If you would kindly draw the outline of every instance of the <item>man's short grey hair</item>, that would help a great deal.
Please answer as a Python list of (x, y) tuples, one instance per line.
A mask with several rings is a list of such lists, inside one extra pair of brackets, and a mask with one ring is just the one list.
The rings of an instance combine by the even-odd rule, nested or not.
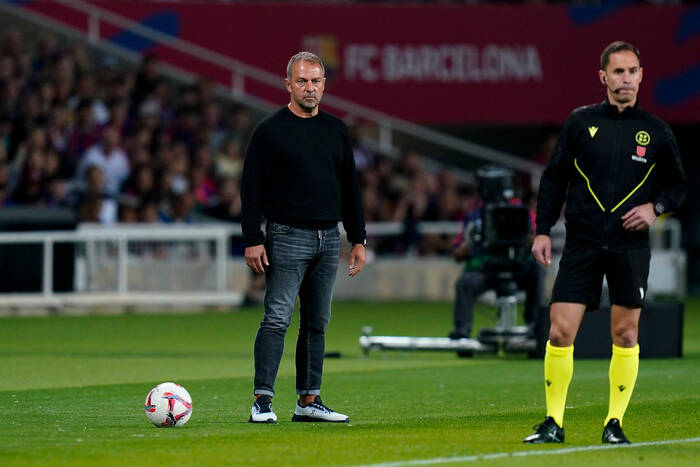
[(299, 61), (305, 61), (319, 64), (325, 77), (325, 68), (322, 61), (319, 56), (311, 52), (307, 51), (301, 51), (290, 58), (286, 70), (286, 75), (287, 79), (292, 80), (292, 68), (295, 63)]

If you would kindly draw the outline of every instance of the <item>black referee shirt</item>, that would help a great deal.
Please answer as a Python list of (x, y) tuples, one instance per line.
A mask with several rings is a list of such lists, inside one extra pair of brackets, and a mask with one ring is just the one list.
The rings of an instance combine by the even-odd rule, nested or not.
[(620, 113), (616, 107), (605, 101), (598, 104), (582, 107), (572, 112), (562, 129), (559, 138), (540, 182), (536, 222), (537, 234), (548, 234), (559, 217), (563, 203), (567, 201), (565, 213), (567, 241), (582, 246), (625, 248), (648, 248), (648, 231), (628, 231), (623, 228), (621, 217), (633, 207), (650, 202), (657, 204), (664, 213), (678, 209), (685, 196), (688, 182), (682, 167), (678, 147), (671, 130), (666, 123), (635, 105)]

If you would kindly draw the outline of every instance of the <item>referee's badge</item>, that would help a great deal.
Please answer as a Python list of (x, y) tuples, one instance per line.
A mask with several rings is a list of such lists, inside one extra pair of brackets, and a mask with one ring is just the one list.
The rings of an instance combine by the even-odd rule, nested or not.
[(646, 153), (646, 147), (639, 145), (637, 145), (636, 150), (636, 154), (631, 156), (632, 160), (646, 164), (647, 160), (645, 159)]
[(643, 146), (647, 146), (650, 142), (651, 139), (649, 133), (645, 131), (642, 130), (637, 132), (635, 136), (635, 140), (639, 145)]

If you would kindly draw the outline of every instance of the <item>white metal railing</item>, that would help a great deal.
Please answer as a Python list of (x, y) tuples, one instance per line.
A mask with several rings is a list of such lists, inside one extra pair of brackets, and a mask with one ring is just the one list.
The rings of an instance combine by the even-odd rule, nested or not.
[[(43, 303), (48, 304), (55, 303), (57, 298), (83, 293), (94, 298), (88, 304), (100, 303), (109, 300), (121, 303), (143, 302), (144, 296), (129, 289), (129, 275), (130, 264), (139, 254), (130, 254), (130, 247), (134, 244), (158, 245), (164, 250), (172, 250), (175, 243), (192, 242), (196, 244), (199, 257), (206, 256), (205, 261), (214, 268), (215, 286), (210, 290), (186, 294), (189, 299), (184, 301), (199, 303), (229, 303), (239, 298), (239, 292), (227, 289), (228, 278), (229, 240), (231, 236), (239, 236), (241, 232), (240, 225), (211, 224), (191, 226), (141, 225), (137, 226), (123, 225), (106, 227), (102, 226), (84, 225), (75, 231), (61, 231), (0, 233), (0, 245), (41, 244), (43, 253), (41, 288), (40, 292), (21, 294), (20, 298), (33, 304)], [(75, 292), (63, 293), (53, 291), (55, 244), (66, 243), (81, 247), (80, 254), (75, 253), (76, 279), (84, 268), (78, 266), (93, 262), (101, 250), (95, 245), (99, 242), (110, 245), (116, 259), (116, 290), (93, 293), (89, 290), (79, 290)], [(169, 303), (183, 300), (183, 294), (177, 290), (162, 289), (144, 292), (155, 302)], [(88, 275), (95, 270), (88, 270)], [(82, 289), (88, 288), (83, 284)]]
[[(104, 22), (139, 34), (158, 43), (198, 59), (228, 70), (231, 74), (229, 92), (231, 97), (266, 111), (275, 106), (246, 92), (245, 81), (249, 79), (277, 88), (282, 88), (282, 77), (250, 65), (190, 42), (169, 35), (143, 25), (108, 10), (80, 0), (57, 0), (65, 6), (81, 12), (88, 17), (88, 28), (87, 39), (93, 46), (105, 48), (113, 52), (119, 48), (119, 55), (133, 61), (139, 59), (132, 53), (124, 50), (113, 44), (109, 44), (100, 38), (100, 23)], [(327, 93), (324, 97), (324, 103), (347, 114), (370, 121), (379, 128), (379, 139), (376, 144), (381, 150), (390, 154), (396, 152), (393, 143), (393, 131), (399, 131), (429, 142), (435, 146), (480, 159), (486, 162), (498, 164), (531, 174), (533, 180), (538, 180), (544, 167), (539, 164), (511, 154), (458, 138), (403, 120)], [(38, 15), (23, 8), (0, 1), (0, 9), (33, 21), (47, 25), (47, 21), (38, 20)], [(67, 27), (61, 23), (61, 29), (65, 31)]]

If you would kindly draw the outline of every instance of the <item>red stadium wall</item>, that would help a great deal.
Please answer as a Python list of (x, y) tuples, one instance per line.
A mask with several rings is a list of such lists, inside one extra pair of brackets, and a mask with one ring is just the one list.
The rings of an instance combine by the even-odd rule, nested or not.
[[(641, 50), (645, 74), (639, 101), (644, 107), (671, 123), (700, 123), (700, 8), (639, 5), (608, 7), (524, 6), (259, 4), (228, 4), (201, 2), (124, 2), (91, 2), (92, 4), (280, 76), (281, 82), (288, 57), (302, 49), (314, 50), (324, 58), (327, 68), (327, 92), (410, 121), (428, 124), (559, 124), (573, 108), (603, 99), (603, 89), (597, 78), (600, 51), (613, 40), (629, 40)], [(166, 61), (200, 74), (206, 74), (228, 86), (232, 75), (219, 66), (201, 62), (102, 22), (99, 36), (141, 52), (153, 52)], [(87, 32), (87, 16), (55, 3), (26, 1), (19, 4)], [(280, 104), (286, 101), (285, 92), (246, 81), (246, 91)]]

